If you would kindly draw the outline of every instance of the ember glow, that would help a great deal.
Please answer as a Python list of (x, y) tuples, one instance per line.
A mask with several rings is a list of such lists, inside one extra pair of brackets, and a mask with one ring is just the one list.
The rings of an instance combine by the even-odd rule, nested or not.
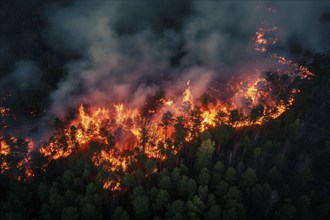
[(4, 141), (2, 136), (0, 136), (0, 152), (1, 162), (0, 166), (1, 168), (0, 173), (2, 173), (8, 169), (9, 169), (9, 167), (5, 159), (10, 153), (10, 148), (8, 144)]
[(264, 53), (267, 52), (267, 46), (272, 45), (274, 45), (277, 41), (277, 39), (273, 36), (273, 32), (277, 30), (277, 27), (274, 27), (266, 29), (264, 28), (258, 28), (260, 29), (256, 32), (255, 43), (255, 49), (260, 52)]
[[(254, 74), (244, 74), (228, 82), (217, 84), (209, 82), (207, 89), (196, 98), (191, 91), (196, 85), (190, 80), (182, 83), (179, 94), (166, 93), (172, 89), (170, 87), (162, 91), (163, 97), (152, 99), (133, 107), (128, 103), (124, 101), (91, 106), (89, 102), (77, 106), (75, 118), (69, 122), (64, 124), (58, 123), (53, 134), (47, 143), (38, 148), (34, 146), (32, 139), (25, 139), (27, 149), (19, 162), (13, 166), (22, 171), (16, 178), (20, 180), (34, 175), (30, 163), (31, 158), (30, 154), (35, 148), (48, 159), (48, 163), (61, 158), (66, 158), (75, 153), (84, 152), (92, 152), (91, 159), (95, 166), (112, 174), (110, 178), (101, 177), (104, 188), (112, 190), (121, 190), (121, 179), (126, 172), (135, 172), (136, 168), (141, 166), (138, 158), (141, 153), (147, 157), (161, 163), (167, 158), (166, 151), (171, 151), (175, 156), (181, 148), (174, 145), (176, 135), (174, 126), (182, 126), (185, 131), (185, 140), (189, 142), (195, 140), (196, 136), (218, 125), (225, 124), (237, 129), (244, 126), (261, 125), (280, 116), (291, 107), (297, 94), (300, 90), (291, 86), (298, 76), (300, 80), (313, 78), (314, 74), (304, 67), (276, 54), (270, 54), (271, 58), (276, 60), (279, 67), (276, 71), (263, 72), (256, 70)], [(13, 152), (18, 140), (14, 137), (7, 140), (0, 136), (1, 174), (12, 168), (8, 156)], [(255, 41), (255, 50), (267, 54), (267, 46), (277, 44), (272, 32), (278, 29), (274, 27), (269, 29), (260, 29), (256, 32)], [(0, 114), (7, 117), (10, 113), (8, 108), (0, 107)], [(153, 172), (157, 172), (156, 166)]]
[[(16, 170), (14, 178), (17, 178), (17, 180), (24, 180), (34, 175), (32, 169), (30, 162), (31, 160), (31, 153), (34, 149), (34, 145), (32, 140), (28, 139), (24, 140), (19, 140), (14, 137), (9, 138), (7, 142), (4, 137), (0, 136), (0, 173), (4, 173), (6, 171), (10, 169), (15, 168)], [(21, 159), (18, 161), (11, 160), (11, 156), (14, 156)]]

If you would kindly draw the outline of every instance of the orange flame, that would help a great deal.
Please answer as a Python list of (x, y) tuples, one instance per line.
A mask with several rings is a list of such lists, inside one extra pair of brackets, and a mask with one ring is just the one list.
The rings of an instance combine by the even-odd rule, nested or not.
[[(283, 114), (293, 104), (296, 94), (301, 91), (294, 89), (289, 90), (287, 86), (268, 81), (265, 77), (260, 76), (252, 79), (247, 77), (240, 82), (228, 82), (228, 87), (232, 88), (233, 94), (224, 101), (217, 97), (208, 103), (201, 105), (201, 100), (193, 96), (191, 90), (191, 81), (186, 81), (186, 87), (181, 96), (173, 99), (164, 96), (158, 100), (159, 107), (148, 110), (150, 114), (146, 117), (141, 113), (139, 108), (132, 108), (128, 105), (123, 103), (111, 103), (105, 107), (96, 106), (88, 107), (80, 105), (76, 119), (66, 125), (50, 139), (49, 143), (38, 150), (50, 160), (49, 161), (67, 157), (76, 152), (92, 148), (92, 142), (97, 142), (93, 150), (92, 161), (95, 166), (100, 167), (104, 170), (111, 172), (112, 177), (102, 179), (104, 188), (112, 190), (120, 190), (122, 175), (131, 170), (132, 165), (140, 166), (139, 156), (142, 152), (146, 158), (154, 159), (160, 162), (167, 158), (166, 150), (175, 155), (181, 150), (173, 145), (176, 130), (173, 125), (177, 117), (183, 117), (183, 125), (186, 130), (185, 141), (192, 141), (196, 136), (194, 132), (201, 133), (222, 123), (230, 125), (236, 128), (253, 125), (260, 125)], [(291, 67), (295, 73), (288, 76), (292, 82), (297, 71), (299, 78), (308, 79), (315, 76), (308, 69), (276, 54), (272, 56), (281, 64)], [(276, 38), (267, 38), (266, 35), (276, 30), (276, 26), (268, 30), (260, 29), (256, 32), (256, 50), (266, 52), (267, 45), (276, 43)], [(30, 153), (34, 148), (32, 140), (27, 140), (29, 147), (28, 153), (20, 163), (18, 167), (26, 167), (25, 176), (34, 176), (29, 162), (31, 158)], [(0, 135), (0, 152), (1, 158), (11, 154), (9, 146)], [(5, 172), (9, 167), (5, 160), (1, 160), (1, 172)], [(287, 100), (280, 99), (278, 93), (287, 94)], [(6, 114), (7, 110), (0, 107), (0, 114)], [(170, 112), (169, 116), (174, 118), (163, 118), (164, 113)], [(198, 114), (197, 119), (192, 119), (191, 114)], [(11, 141), (14, 143), (18, 141), (13, 137)], [(152, 172), (157, 172), (156, 166)], [(19, 175), (19, 179), (24, 178)]]
[[(139, 113), (138, 109), (127, 108), (123, 103), (113, 105), (113, 109), (91, 107), (87, 109), (82, 105), (79, 108), (79, 116), (64, 131), (64, 136), (72, 138), (67, 138), (67, 145), (62, 144), (60, 138), (56, 138), (47, 145), (40, 149), (41, 153), (53, 160), (68, 156), (76, 150), (86, 148), (91, 141), (95, 141), (99, 143), (99, 150), (95, 152), (92, 160), (95, 166), (100, 166), (105, 170), (114, 173), (115, 179), (105, 179), (103, 187), (113, 190), (117, 190), (121, 189), (120, 185), (121, 177), (120, 173), (126, 173), (130, 164), (139, 164), (135, 157), (137, 152), (130, 154), (124, 153), (128, 150), (137, 148), (146, 155), (147, 158), (153, 158), (159, 160), (165, 160), (167, 156), (163, 153), (164, 149), (172, 151), (174, 155), (179, 151), (169, 143), (164, 145), (162, 150), (160, 143), (164, 143), (166, 135), (163, 132), (170, 132), (168, 136), (173, 142), (173, 124), (169, 123), (167, 129), (161, 129), (160, 126), (166, 126), (160, 122), (165, 111), (169, 111), (173, 113), (173, 118), (180, 116), (185, 118), (184, 126), (190, 128), (193, 124), (189, 117), (190, 111), (197, 107), (191, 106), (189, 111), (180, 111), (181, 104), (187, 102), (191, 103), (196, 102), (196, 106), (201, 105), (193, 97), (190, 90), (190, 81), (188, 81), (186, 89), (182, 95), (182, 103), (175, 103), (173, 100), (161, 98), (160, 101), (163, 105), (160, 109), (156, 110), (150, 119), (144, 119)], [(202, 108), (200, 113), (201, 123), (199, 128), (200, 132), (206, 131), (208, 128), (217, 126), (219, 122), (217, 118), (222, 111), (221, 123), (229, 124), (235, 127), (249, 126), (255, 124), (262, 124), (268, 120), (267, 118), (277, 118), (293, 104), (295, 94), (300, 91), (294, 89), (289, 92), (289, 98), (286, 102), (283, 100), (279, 100), (271, 95), (272, 91), (270, 82), (267, 82), (265, 78), (258, 78), (253, 82), (243, 81), (233, 88), (238, 88), (237, 92), (233, 95), (231, 104), (225, 104), (219, 100), (215, 103), (210, 103)], [(251, 110), (259, 105), (263, 105), (263, 109), (259, 111), (259, 115), (253, 120), (250, 118)], [(187, 128), (186, 141), (191, 141), (193, 137), (192, 130)], [(238, 109), (238, 114), (236, 119), (231, 115), (232, 111)], [(263, 89), (259, 88), (262, 83)], [(73, 133), (72, 126), (75, 128)]]
[(7, 170), (9, 169), (9, 165), (7, 163), (5, 159), (6, 156), (10, 154), (10, 148), (8, 144), (4, 141), (2, 136), (0, 136), (0, 157), (2, 160), (0, 164), (0, 169), (1, 167), (0, 173), (2, 173)]
[(277, 27), (273, 27), (268, 29), (260, 28), (259, 27), (258, 31), (256, 31), (255, 44), (255, 49), (263, 53), (267, 52), (267, 48), (266, 47), (270, 44), (275, 44), (277, 41), (277, 39), (275, 38), (266, 37), (267, 34), (270, 34), (276, 30), (277, 30)]

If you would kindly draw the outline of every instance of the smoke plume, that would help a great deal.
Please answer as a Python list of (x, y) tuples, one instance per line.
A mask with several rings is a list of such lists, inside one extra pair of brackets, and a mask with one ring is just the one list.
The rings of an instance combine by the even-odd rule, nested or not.
[[(169, 94), (180, 93), (189, 79), (193, 86), (192, 93), (198, 98), (211, 82), (219, 80), (225, 82), (236, 76), (244, 74), (253, 76), (257, 71), (262, 72), (270, 69), (275, 61), (269, 56), (255, 50), (255, 34), (259, 27), (269, 28), (276, 27), (277, 45), (270, 49), (289, 56), (299, 56), (306, 50), (327, 52), (330, 47), (328, 40), (330, 38), (329, 3), (323, 2), (270, 2), (258, 1), (245, 3), (241, 2), (213, 1), (206, 2), (136, 1), (99, 1), (95, 2), (81, 1), (72, 1), (68, 3), (42, 3), (42, 5), (30, 1), (21, 10), (31, 27), (36, 27), (35, 23), (39, 23), (38, 34), (29, 29), (22, 31), (16, 20), (10, 20), (11, 14), (2, 15), (1, 20), (10, 19), (9, 24), (4, 25), (0, 40), (1, 68), (1, 96), (19, 91), (26, 91), (18, 95), (42, 96), (42, 112), (38, 118), (44, 120), (54, 116), (65, 117), (69, 110), (76, 109), (81, 104), (90, 104), (104, 107), (111, 103), (124, 102), (133, 107), (138, 107), (159, 91), (165, 91)], [(15, 50), (18, 46), (8, 39), (17, 31), (24, 34), (21, 38), (30, 39), (30, 43), (25, 41), (23, 48), (29, 48), (29, 53)], [(12, 102), (21, 102), (22, 97), (14, 97)], [(13, 25), (21, 30), (9, 29)], [(13, 6), (3, 4), (8, 10)], [(33, 8), (36, 14), (27, 11)], [(13, 65), (8, 67), (8, 60)]]

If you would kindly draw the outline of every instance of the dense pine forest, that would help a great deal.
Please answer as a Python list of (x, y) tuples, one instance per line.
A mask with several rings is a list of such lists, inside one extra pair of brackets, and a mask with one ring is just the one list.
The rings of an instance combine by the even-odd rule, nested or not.
[[(164, 91), (158, 92), (149, 98), (139, 110), (141, 115), (136, 129), (139, 137), (134, 147), (125, 145), (124, 150), (118, 150), (119, 143), (126, 143), (134, 139), (121, 127), (111, 132), (105, 128), (105, 121), (112, 126), (117, 122), (105, 120), (97, 124), (91, 122), (85, 127), (81, 124), (70, 124), (81, 110), (69, 108), (65, 102), (66, 115), (56, 116), (59, 103), (52, 92), (65, 83), (72, 63), (83, 58), (80, 48), (66, 48), (56, 35), (48, 36), (50, 24), (45, 21), (44, 14), (48, 4), (37, 1), (15, 2), (3, 1), (0, 5), (1, 16), (0, 59), (0, 214), (1, 219), (161, 219), (212, 219), (219, 220), (254, 219), (330, 219), (330, 52), (308, 49), (298, 40), (284, 45), (287, 55), (294, 57), (297, 66), (306, 68), (314, 75), (308, 80), (301, 80), (297, 75), (280, 95), (281, 101), (289, 98), (293, 87), (297, 92), (292, 103), (276, 118), (261, 105), (255, 107), (246, 114), (236, 109), (227, 112), (217, 111), (213, 124), (206, 127), (203, 114), (213, 102), (211, 91), (206, 91), (197, 98), (200, 102), (191, 107), (192, 103), (184, 102), (184, 116), (178, 116), (169, 111), (162, 113), (156, 128), (162, 131), (162, 138), (154, 137), (151, 119), (160, 106), (165, 106), (165, 101), (159, 104)], [(157, 34), (163, 36), (166, 28), (177, 32), (183, 25), (183, 20), (166, 17), (150, 28)], [(184, 51), (184, 42), (176, 42), (173, 54), (169, 57), (171, 70), (181, 67), (183, 58), (190, 52)], [(287, 82), (289, 76), (274, 72), (263, 72), (263, 80), (276, 89), (279, 82)], [(140, 26), (130, 29), (130, 21), (124, 19), (125, 23), (119, 29), (122, 39), (139, 31)], [(87, 85), (77, 83), (77, 89), (69, 96), (76, 97), (84, 90), (88, 90)], [(192, 11), (186, 10), (185, 4), (180, 4), (174, 13), (183, 13), (187, 18)], [(48, 137), (38, 146), (37, 140), (31, 148), (32, 141), (26, 136), (36, 139), (42, 136)], [(329, 27), (329, 13), (320, 17), (319, 21)], [(88, 117), (89, 108), (86, 103), (84, 112), (80, 112), (80, 117)], [(125, 126), (134, 128), (133, 119), (125, 119)], [(152, 79), (148, 76), (142, 80), (154, 83), (162, 78)], [(269, 50), (285, 50), (273, 44)], [(107, 160), (103, 158), (104, 152), (112, 152)], [(66, 7), (71, 4), (62, 2), (59, 7)], [(78, 141), (80, 131), (85, 139)], [(238, 125), (245, 120), (249, 123), (243, 126)], [(46, 112), (55, 109), (50, 117)], [(105, 115), (95, 114), (96, 119)], [(116, 107), (118, 113), (122, 105)], [(183, 95), (189, 95), (187, 89)], [(125, 157), (125, 163), (119, 160)], [(231, 29), (229, 33), (236, 35)], [(152, 150), (157, 148), (157, 154)], [(44, 130), (50, 131), (45, 135)], [(37, 71), (40, 75), (33, 75)]]

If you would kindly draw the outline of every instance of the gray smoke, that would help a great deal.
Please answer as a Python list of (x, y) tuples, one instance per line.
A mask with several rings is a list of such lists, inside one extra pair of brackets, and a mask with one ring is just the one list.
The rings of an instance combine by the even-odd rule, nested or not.
[(155, 93), (160, 87), (160, 81), (170, 80), (175, 85), (184, 87), (184, 81), (188, 78), (192, 78), (192, 84), (198, 87), (199, 92), (205, 88), (208, 84), (202, 79), (229, 78), (237, 74), (254, 73), (256, 69), (263, 70), (272, 62), (268, 56), (258, 54), (254, 49), (254, 34), (259, 27), (277, 27), (278, 44), (287, 49), (293, 38), (302, 50), (308, 49), (317, 50), (330, 49), (325, 37), (329, 35), (328, 24), (321, 23), (319, 19), (329, 8), (327, 3), (297, 2), (249, 2), (244, 4), (240, 2), (184, 2), (180, 3), (170, 2), (106, 2), (102, 1), (95, 4), (78, 1), (68, 7), (49, 10), (48, 16), (52, 26), (47, 30), (49, 35), (55, 35), (66, 43), (63, 46), (79, 51), (84, 58), (68, 65), (69, 74), (58, 84), (58, 89), (50, 95), (53, 102), (52, 108), (55, 114), (61, 113), (64, 107), (76, 106), (83, 102), (101, 105), (106, 105), (121, 98), (126, 98), (130, 104), (137, 105), (144, 102), (147, 97)]
[[(259, 27), (270, 28), (276, 26), (277, 47), (271, 49), (288, 56), (299, 56), (305, 49), (320, 52), (329, 51), (330, 27), (329, 17), (330, 7), (329, 2), (321, 1), (250, 1), (246, 2), (234, 1), (197, 1), (193, 2), (185, 1), (77, 1), (67, 3), (46, 3), (38, 10), (42, 12), (43, 23), (41, 35), (42, 40), (53, 46), (55, 52), (59, 52), (59, 59), (71, 54), (76, 58), (64, 60), (64, 65), (58, 60), (60, 68), (64, 67), (65, 74), (55, 75), (55, 87), (47, 87), (49, 105), (46, 117), (55, 115), (64, 117), (69, 109), (75, 109), (82, 103), (105, 106), (115, 102), (125, 101), (131, 106), (139, 107), (149, 97), (164, 89), (170, 93), (180, 93), (187, 81), (191, 80), (194, 96), (199, 97), (210, 81), (219, 80), (225, 81), (242, 74), (254, 74), (258, 71), (268, 70), (274, 62), (269, 55), (255, 51), (254, 36)], [(1, 85), (17, 83), (10, 90), (28, 90), (39, 85), (46, 86), (52, 73), (40, 70), (40, 61), (20, 59), (14, 61), (15, 68), (4, 75), (0, 75)], [(0, 54), (3, 59), (13, 60), (9, 38), (1, 36)], [(9, 89), (4, 86), (1, 94)], [(33, 7), (38, 7), (36, 3)]]

